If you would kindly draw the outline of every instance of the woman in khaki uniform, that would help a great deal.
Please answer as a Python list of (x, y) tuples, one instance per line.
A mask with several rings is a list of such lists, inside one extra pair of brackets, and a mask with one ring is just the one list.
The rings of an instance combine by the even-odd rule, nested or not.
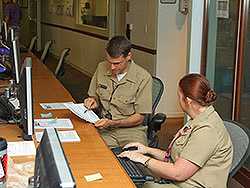
[(147, 147), (139, 143), (131, 143), (126, 145), (125, 147), (135, 146), (139, 148), (134, 151), (126, 151), (120, 154), (121, 157), (127, 157), (134, 161), (142, 163), (158, 176), (163, 178), (172, 180), (174, 182), (170, 184), (160, 184), (148, 182), (143, 186), (148, 188), (155, 187), (180, 187), (184, 188), (193, 187), (226, 188), (226, 185), (229, 171), (232, 163), (233, 151), (231, 140), (222, 120), (211, 104), (215, 101), (216, 97), (215, 92), (210, 87), (207, 79), (203, 76), (199, 74), (188, 74), (181, 79), (179, 83), (178, 93), (180, 105), (185, 113), (190, 116), (191, 119), (179, 130), (170, 144), (166, 152), (159, 149)]

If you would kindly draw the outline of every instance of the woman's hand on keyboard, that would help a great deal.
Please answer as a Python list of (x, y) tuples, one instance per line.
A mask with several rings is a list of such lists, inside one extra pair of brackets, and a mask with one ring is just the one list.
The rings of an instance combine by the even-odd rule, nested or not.
[(146, 146), (145, 146), (142, 144), (138, 142), (133, 142), (131, 143), (130, 143), (124, 146), (123, 149), (134, 147), (137, 147), (137, 150), (130, 151), (130, 152), (134, 152), (142, 154), (144, 154), (148, 153), (148, 149), (150, 149)]
[(135, 162), (139, 162), (140, 163), (145, 164), (145, 162), (151, 157), (147, 156), (143, 155), (143, 154), (132, 151), (125, 151), (123, 152), (117, 156), (120, 157), (126, 157)]

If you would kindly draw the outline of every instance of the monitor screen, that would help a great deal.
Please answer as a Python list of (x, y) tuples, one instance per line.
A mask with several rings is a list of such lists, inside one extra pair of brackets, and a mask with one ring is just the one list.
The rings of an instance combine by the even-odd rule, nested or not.
[(21, 60), (20, 53), (20, 47), (18, 38), (15, 38), (12, 42), (12, 47), (13, 59), (14, 67), (13, 65), (14, 69), (13, 72), (14, 72), (16, 83), (19, 84), (20, 78), (20, 64)]
[(20, 103), (20, 116), (21, 114), (20, 126), (23, 130), (23, 139), (26, 140), (32, 140), (32, 134), (34, 133), (34, 129), (33, 108), (32, 86), (32, 61), (31, 57), (26, 57), (22, 66), (21, 72), (20, 75), (20, 81), (18, 86), (17, 95), (18, 98)]
[(56, 130), (55, 128), (50, 128), (44, 130), (43, 136), (39, 145), (37, 149), (35, 163), (35, 168), (34, 175), (31, 179), (30, 183), (32, 183), (31, 187), (48, 188), (74, 188), (76, 187), (74, 179), (64, 152)]
[(2, 32), (3, 28), (2, 30), (3, 22), (0, 18), (0, 32), (2, 36)]

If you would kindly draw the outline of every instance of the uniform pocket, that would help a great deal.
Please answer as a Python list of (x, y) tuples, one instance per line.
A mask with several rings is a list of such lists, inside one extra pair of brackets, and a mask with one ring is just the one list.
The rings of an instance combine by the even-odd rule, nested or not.
[(184, 135), (179, 137), (175, 142), (176, 145), (179, 146), (183, 146), (181, 145), (185, 146), (187, 143), (189, 139), (190, 135), (191, 134), (186, 134)]
[(134, 106), (135, 102), (135, 98), (133, 97), (128, 98), (128, 97), (123, 96), (121, 97), (113, 97), (112, 101), (110, 102), (115, 106), (116, 106), (117, 109), (121, 114), (126, 115), (131, 115), (135, 113), (135, 109)]
[(98, 84), (97, 89), (97, 93), (100, 99), (102, 100), (109, 101), (111, 96), (111, 93), (108, 87), (104, 84)]

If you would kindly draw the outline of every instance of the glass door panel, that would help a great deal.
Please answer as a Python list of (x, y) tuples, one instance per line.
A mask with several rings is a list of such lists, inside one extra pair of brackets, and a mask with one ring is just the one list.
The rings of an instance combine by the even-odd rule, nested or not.
[[(246, 35), (245, 40), (244, 56), (243, 67), (242, 77), (241, 84), (240, 104), (240, 115), (239, 122), (243, 124), (249, 128), (250, 130), (250, 118), (249, 114), (250, 110), (250, 72), (249, 74), (250, 68), (250, 52), (249, 54), (250, 48), (250, 13), (249, 9), (250, 7), (248, 7), (248, 18)], [(245, 164), (245, 166), (249, 171), (250, 169), (250, 157)]]
[[(236, 56), (237, 37), (238, 21), (239, 1), (229, 0), (229, 5), (223, 5), (218, 7), (218, 1), (209, 1), (208, 12), (208, 34), (207, 53), (206, 76), (210, 81), (218, 96), (215, 106), (216, 109), (223, 119), (232, 119), (232, 108), (233, 100), (234, 80)], [(243, 69), (240, 88), (241, 88), (240, 95), (240, 106), (236, 106), (234, 110), (237, 108), (240, 112), (239, 117), (235, 120), (250, 128), (250, 118), (249, 114), (250, 108), (250, 55), (250, 11), (248, 6), (248, 17), (247, 30), (244, 43), (245, 45), (243, 50), (244, 54), (243, 62), (238, 62), (243, 65)], [(245, 168), (250, 169), (250, 157), (244, 165)]]
[(238, 10), (238, 3), (234, 0), (230, 0), (228, 5), (218, 5), (216, 1), (210, 1), (208, 9), (209, 24), (208, 33), (207, 60), (206, 76), (210, 81), (216, 92), (218, 97), (216, 102), (215, 107), (223, 119), (231, 119), (232, 113), (233, 92), (235, 59), (237, 30)]

